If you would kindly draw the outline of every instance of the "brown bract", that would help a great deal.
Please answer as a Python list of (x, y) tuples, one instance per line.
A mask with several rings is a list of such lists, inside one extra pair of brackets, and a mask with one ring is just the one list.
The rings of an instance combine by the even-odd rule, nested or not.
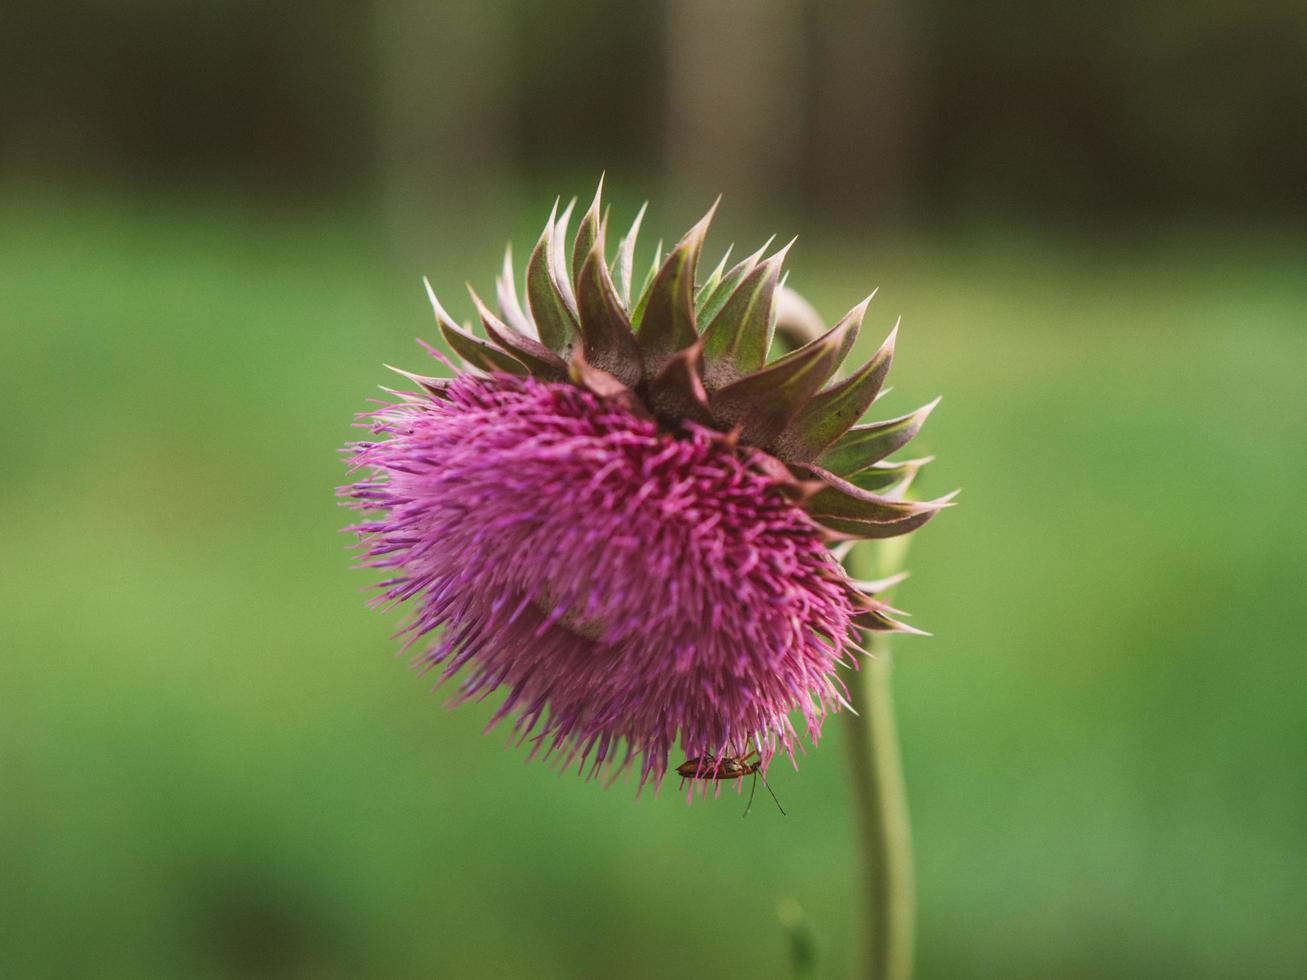
[[(430, 293), (441, 336), (470, 368), (575, 384), (652, 416), (673, 431), (688, 421), (718, 430), (742, 449), (749, 450), (831, 540), (889, 538), (917, 529), (950, 503), (953, 494), (930, 501), (906, 500), (907, 487), (926, 460), (885, 461), (912, 439), (938, 400), (900, 418), (860, 425), (861, 418), (882, 391), (894, 354), (897, 325), (869, 360), (840, 379), (836, 375), (858, 336), (870, 296), (818, 337), (769, 362), (783, 260), (792, 242), (767, 257), (765, 247), (728, 268), (724, 259), (702, 283), (697, 280), (699, 258), (717, 204), (665, 255), (657, 255), (639, 291), (633, 288), (633, 254), (643, 208), (610, 264), (606, 254), (607, 214), (601, 207), (602, 182), (567, 251), (570, 204), (559, 215), (557, 203), (526, 265), (525, 302), (519, 300), (509, 254), (496, 284), (497, 312), (472, 293), (483, 334), (457, 324)], [(867, 612), (869, 628), (883, 628), (879, 606)], [(435, 395), (439, 391), (437, 379), (411, 378)]]

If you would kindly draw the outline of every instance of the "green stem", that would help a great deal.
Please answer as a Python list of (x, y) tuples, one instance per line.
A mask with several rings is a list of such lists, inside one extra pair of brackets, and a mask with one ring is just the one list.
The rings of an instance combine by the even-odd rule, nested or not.
[[(891, 657), (887, 633), (863, 633), (871, 658), (863, 658), (858, 671), (842, 670), (856, 714), (847, 713), (851, 771), (858, 835), (860, 839), (866, 911), (862, 932), (861, 976), (869, 980), (910, 980), (912, 973), (915, 924), (915, 892), (909, 814), (890, 689)], [(906, 536), (855, 546), (844, 562), (854, 577), (887, 577), (899, 569), (906, 554)], [(820, 332), (807, 316), (792, 320), (778, 315), (778, 339), (790, 351), (815, 338)]]
[[(859, 670), (843, 672), (856, 714), (847, 714), (847, 735), (857, 831), (860, 840), (865, 911), (860, 939), (862, 963), (859, 975), (870, 980), (911, 980), (914, 941), (914, 882), (909, 815), (890, 687), (892, 665), (888, 634), (880, 632), (863, 634), (872, 657), (860, 659)], [(879, 575), (893, 559), (882, 550)], [(863, 557), (855, 548), (850, 564)]]

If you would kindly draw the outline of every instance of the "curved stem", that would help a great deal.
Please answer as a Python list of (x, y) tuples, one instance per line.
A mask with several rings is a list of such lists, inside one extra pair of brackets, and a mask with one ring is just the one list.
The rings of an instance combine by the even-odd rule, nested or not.
[(859, 671), (845, 673), (857, 715), (848, 715), (851, 775), (862, 856), (862, 869), (866, 908), (861, 930), (862, 964), (860, 975), (871, 980), (907, 980), (911, 977), (914, 936), (914, 884), (909, 817), (890, 689), (891, 660), (887, 633), (870, 634), (867, 641), (874, 658), (863, 661)]

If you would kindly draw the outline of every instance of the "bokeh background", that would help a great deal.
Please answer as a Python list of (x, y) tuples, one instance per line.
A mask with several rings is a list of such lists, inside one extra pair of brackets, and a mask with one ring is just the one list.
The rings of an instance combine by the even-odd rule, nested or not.
[(735, 796), (688, 809), (675, 791), (644, 798), (553, 774), (479, 733), (492, 705), (450, 711), (393, 653), (390, 621), (367, 611), (331, 489), (344, 477), (336, 451), (390, 363), (422, 368), (414, 336), (434, 336), (418, 277), (427, 274), (461, 314), (461, 283), (489, 284), (506, 240), (524, 255), (556, 195), (588, 197), (601, 170), (620, 223), (650, 198), (649, 239), (672, 238), (724, 191), (708, 252), (798, 233), (790, 281), (833, 319), (877, 285), (863, 350), (904, 317), (889, 413), (945, 395), (918, 445), (939, 455), (925, 489), (963, 488), (962, 503), (917, 536), (900, 600), (935, 637), (899, 641), (895, 677), (919, 859), (921, 977), (1290, 977), (1307, 976), (1307, 758), (1303, 492), (1307, 487), (1307, 9), (1300, 0), (1067, 4), (812, 0), (317, 1), (51, 0), (6, 8), (0, 46), (0, 973), (7, 977), (789, 977), (793, 939), (776, 910), (801, 908), (819, 977), (845, 977), (859, 926), (840, 720), (797, 772), (772, 770), (785, 819), (763, 798), (746, 821)]

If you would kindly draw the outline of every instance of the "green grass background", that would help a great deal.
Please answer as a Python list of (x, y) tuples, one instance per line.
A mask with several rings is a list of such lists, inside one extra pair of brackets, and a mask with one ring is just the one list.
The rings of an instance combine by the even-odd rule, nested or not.
[[(841, 977), (857, 943), (851, 830), (839, 718), (799, 772), (772, 770), (786, 819), (763, 799), (746, 821), (735, 796), (687, 809), (672, 784), (656, 799), (558, 776), (479, 733), (491, 705), (451, 711), (393, 655), (389, 621), (364, 609), (364, 575), (350, 570), (333, 495), (351, 416), (387, 377), (380, 362), (422, 367), (414, 335), (433, 335), (417, 272), (454, 297), (464, 278), (487, 285), (500, 238), (477, 230), (411, 269), (367, 218), (329, 213), (270, 217), (224, 208), (8, 196), (0, 200), (0, 388), (4, 478), (0, 485), (0, 975), (16, 977), (787, 977), (789, 950), (776, 902), (797, 900), (813, 927), (820, 977)], [(964, 489), (958, 506), (917, 535), (900, 601), (935, 638), (900, 640), (895, 674), (920, 873), (921, 977), (1299, 977), (1307, 974), (1307, 759), (1303, 492), (1307, 485), (1307, 247), (1297, 239), (1211, 230), (1077, 242), (992, 230), (850, 242), (811, 234), (794, 250), (792, 282), (834, 317), (879, 283), (861, 348), (870, 351), (900, 312), (905, 318), (886, 414), (944, 395), (919, 444), (937, 455), (926, 490)]]

